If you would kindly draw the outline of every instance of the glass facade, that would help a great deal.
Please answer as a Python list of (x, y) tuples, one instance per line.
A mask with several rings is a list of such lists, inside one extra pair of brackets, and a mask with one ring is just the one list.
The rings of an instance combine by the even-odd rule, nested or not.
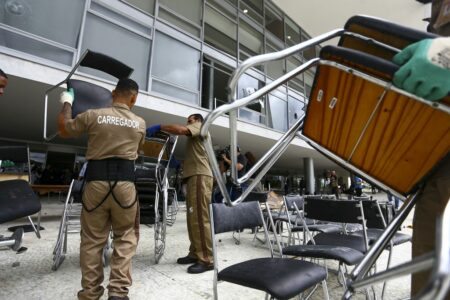
[[(241, 61), (256, 55), (281, 50), (310, 38), (308, 34), (270, 1), (257, 0), (59, 0), (0, 0), (0, 47), (18, 55), (31, 56), (43, 64), (72, 67), (87, 48), (114, 57), (135, 69), (132, 76), (144, 91), (191, 105), (212, 109), (227, 102), (227, 84), (232, 72)], [(294, 78), (277, 91), (239, 111), (239, 119), (284, 131), (300, 117), (313, 83), (314, 69)], [(253, 68), (239, 80), (237, 94), (239, 98), (247, 96), (271, 81), (301, 65), (305, 61), (316, 56), (319, 49), (311, 48), (291, 57)], [(90, 69), (80, 68), (81, 71), (108, 81), (116, 81), (110, 76)]]

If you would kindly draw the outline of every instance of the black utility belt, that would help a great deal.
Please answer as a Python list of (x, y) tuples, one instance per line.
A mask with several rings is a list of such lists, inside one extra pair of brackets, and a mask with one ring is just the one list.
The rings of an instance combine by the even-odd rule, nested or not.
[(86, 182), (93, 181), (126, 181), (135, 182), (135, 164), (134, 160), (129, 160), (114, 158), (108, 158), (110, 159), (98, 160), (89, 160), (88, 163), (85, 178)]

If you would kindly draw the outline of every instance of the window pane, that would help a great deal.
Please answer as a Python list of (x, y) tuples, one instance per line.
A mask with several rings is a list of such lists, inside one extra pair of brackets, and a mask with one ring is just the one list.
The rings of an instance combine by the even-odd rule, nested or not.
[(195, 93), (187, 91), (154, 79), (152, 82), (152, 90), (159, 93), (170, 96), (183, 101), (196, 105), (198, 105), (198, 95)]
[(182, 16), (188, 19), (194, 23), (200, 25), (201, 20), (202, 0), (188, 0), (190, 1), (182, 0), (160, 0), (159, 3), (161, 4)]
[(80, 26), (83, 15), (85, 0), (60, 0), (56, 1), (52, 0), (29, 1), (21, 0), (2, 0), (0, 3), (0, 23), (8, 25), (22, 30), (75, 48), (79, 34)]
[[(303, 57), (307, 60), (309, 60), (316, 57), (316, 48), (314, 47), (309, 47), (303, 51)], [(302, 33), (302, 41), (306, 41), (310, 39), (311, 39), (311, 37), (307, 35), (305, 34), (307, 33)]]
[[(88, 13), (86, 21), (82, 46), (82, 52), (87, 49), (105, 54), (123, 62), (135, 70), (130, 77), (136, 81), (142, 90), (146, 90), (147, 88), (150, 51), (151, 41), (139, 35), (133, 33), (123, 28), (94, 15)], [(106, 79), (115, 81), (118, 80), (105, 73), (89, 68), (82, 68), (83, 71)]]
[[(263, 97), (255, 103), (249, 105), (244, 109), (239, 110), (239, 117), (248, 121), (253, 122), (265, 124), (265, 101)], [(244, 73), (239, 80), (238, 85), (238, 98), (240, 99), (248, 96), (263, 87), (263, 82), (262, 82), (255, 78)]]
[(171, 12), (168, 11), (161, 7), (160, 6), (159, 13), (159, 17), (167, 21), (171, 24), (176, 26), (181, 29), (195, 36), (199, 37), (200, 35), (200, 28), (195, 26), (184, 20), (178, 17)]
[[(236, 6), (236, 2), (237, 0), (232, 1), (220, 0), (207, 0), (207, 3), (213, 7), (214, 7), (222, 13), (226, 14), (229, 17), (234, 20), (236, 20), (237, 12)], [(231, 2), (234, 5), (230, 5)]]
[(239, 33), (240, 49), (245, 51), (247, 54), (254, 55), (261, 54), (263, 49), (263, 35), (255, 29), (243, 21), (241, 20), (239, 27)]
[(283, 132), (287, 130), (287, 102), (282, 100), (279, 98), (275, 96), (271, 95), (269, 95), (269, 112), (271, 127), (278, 130), (283, 131)]
[(0, 29), (0, 45), (5, 47), (14, 49), (33, 55), (41, 57), (60, 63), (71, 66), (72, 65), (73, 53), (50, 45), (15, 33)]
[(155, 0), (124, 0), (127, 2), (151, 14), (152, 15), (154, 15), (154, 12)]
[(289, 19), (286, 18), (286, 43), (289, 45), (294, 45), (300, 43), (300, 30), (299, 26)]
[[(267, 75), (273, 79), (277, 79), (285, 73), (285, 69), (284, 64), (285, 60), (283, 59), (279, 59), (281, 60), (271, 61), (266, 64)], [(280, 50), (273, 48), (275, 47), (271, 45), (267, 45), (267, 53), (279, 51)]]
[(240, 11), (257, 21), (259, 24), (263, 24), (262, 9), (262, 1), (258, 0), (242, 0), (240, 4)]
[(282, 19), (277, 15), (275, 13), (268, 9), (266, 9), (266, 14), (265, 19), (266, 25), (265, 25), (267, 30), (269, 31), (281, 40), (283, 41), (284, 39), (284, 25)]
[(202, 87), (202, 107), (210, 109), (213, 109), (227, 102), (228, 93), (226, 89), (232, 72), (232, 69), (225, 66), (205, 57), (204, 60), (203, 70)]
[(197, 50), (166, 35), (159, 32), (156, 32), (152, 72), (152, 76), (156, 77), (170, 83), (180, 86), (193, 91), (198, 91), (199, 87), (199, 68), (200, 52)]
[(236, 50), (237, 28), (236, 24), (213, 9), (205, 5), (205, 27), (204, 38), (207, 43), (235, 57), (236, 57)]
[(315, 73), (309, 70), (304, 73), (305, 87), (306, 91), (306, 95), (309, 99), (310, 92), (313, 84), (314, 79), (314, 75)]
[(305, 103), (298, 98), (302, 98), (299, 94), (296, 98), (290, 95), (288, 97), (288, 109), (289, 127), (290, 127), (299, 119), (305, 114), (304, 110), (303, 110), (305, 106)]
[[(303, 92), (303, 72), (295, 77), (289, 80), (288, 85), (296, 90), (300, 92)], [(290, 56), (287, 60), (287, 72), (291, 71), (302, 64), (300, 61)]]

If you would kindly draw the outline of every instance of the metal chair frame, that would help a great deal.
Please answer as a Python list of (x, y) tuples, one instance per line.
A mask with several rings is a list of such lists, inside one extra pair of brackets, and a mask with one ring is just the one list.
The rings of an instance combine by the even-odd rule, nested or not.
[[(159, 153), (157, 158), (151, 158), (156, 159), (156, 163), (150, 163), (155, 166), (154, 183), (148, 182), (155, 185), (155, 195), (154, 210), (155, 214), (154, 233), (155, 246), (154, 250), (155, 262), (158, 263), (164, 253), (166, 241), (165, 243), (167, 225), (171, 226), (175, 222), (175, 218), (178, 206), (177, 203), (176, 193), (174, 193), (172, 205), (168, 206), (169, 198), (169, 193), (170, 187), (168, 177), (169, 163), (172, 158), (178, 140), (177, 136), (166, 135), (166, 139), (150, 137), (145, 140), (159, 143), (163, 145)], [(138, 160), (141, 160), (141, 164), (144, 169), (147, 163), (144, 156), (140, 156)], [(171, 149), (169, 150), (167, 160), (163, 160), (163, 156), (167, 151), (169, 143), (171, 143)], [(160, 201), (160, 194), (162, 194), (162, 210), (159, 209)], [(162, 177), (161, 174), (160, 170), (163, 170)]]
[[(312, 47), (336, 37), (348, 35), (382, 47), (396, 53), (400, 50), (392, 46), (344, 29), (336, 29), (281, 51), (260, 55), (247, 59), (234, 71), (229, 83), (229, 103), (219, 107), (207, 115), (201, 129), (201, 134), (204, 139), (204, 145), (208, 155), (213, 172), (223, 196), (229, 205), (237, 205), (248, 195), (286, 149), (294, 138), (298, 137), (329, 158), (384, 190), (402, 199), (405, 197), (370, 175), (363, 172), (345, 160), (339, 157), (302, 134), (303, 123), (305, 116), (299, 119), (261, 158), (245, 175), (238, 177), (236, 168), (237, 122), (237, 110), (257, 101), (261, 97), (265, 95), (299, 74), (317, 65), (325, 65), (334, 67), (381, 86), (387, 91), (391, 90), (401, 95), (405, 95), (413, 100), (450, 114), (450, 108), (440, 103), (432, 103), (395, 87), (389, 82), (368, 75), (358, 70), (333, 61), (316, 58), (312, 59), (277, 79), (250, 95), (240, 99), (236, 99), (237, 95), (236, 89), (239, 78), (250, 68), (271, 61), (283, 59), (307, 48)], [(370, 249), (362, 261), (354, 269), (350, 275), (350, 280), (344, 298), (348, 299), (353, 295), (354, 289), (372, 284), (376, 279), (385, 280), (407, 272), (421, 270), (433, 264), (433, 258), (429, 256), (418, 259), (402, 267), (402, 272), (396, 271), (397, 267), (389, 271), (366, 277), (381, 253), (414, 206), (418, 190), (407, 198), (402, 208), (377, 241)], [(231, 165), (231, 173), (233, 181), (237, 184), (245, 183), (254, 174), (259, 171), (255, 179), (238, 199), (232, 201), (226, 191), (225, 183), (220, 176), (220, 171), (214, 153), (213, 145), (211, 139), (207, 133), (212, 123), (219, 117), (228, 113), (229, 117), (230, 139), (232, 164)], [(449, 229), (443, 226), (441, 238), (438, 245), (434, 268), (433, 277), (437, 283), (430, 282), (418, 298), (431, 300), (430, 295), (442, 297), (449, 286), (450, 276), (450, 255), (448, 250), (450, 246)], [(443, 219), (446, 225), (450, 222), (450, 208), (447, 207)], [(369, 118), (365, 127), (373, 120)], [(383, 100), (383, 95), (378, 103)], [(360, 137), (358, 143), (361, 139), (363, 132)]]

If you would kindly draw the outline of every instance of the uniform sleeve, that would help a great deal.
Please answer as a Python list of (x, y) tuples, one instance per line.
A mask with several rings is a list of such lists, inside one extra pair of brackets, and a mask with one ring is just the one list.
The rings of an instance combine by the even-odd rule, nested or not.
[(92, 115), (89, 110), (85, 112), (78, 115), (73, 119), (69, 120), (65, 123), (65, 128), (68, 134), (72, 136), (78, 136), (87, 131), (91, 117), (91, 115)]
[(145, 120), (141, 119), (140, 132), (142, 133), (142, 137), (140, 143), (140, 145), (144, 145), (145, 141), (146, 133), (146, 124)]
[(196, 137), (200, 136), (200, 131), (202, 123), (198, 122), (194, 122), (196, 123), (190, 124), (186, 126), (190, 132), (192, 137)]

